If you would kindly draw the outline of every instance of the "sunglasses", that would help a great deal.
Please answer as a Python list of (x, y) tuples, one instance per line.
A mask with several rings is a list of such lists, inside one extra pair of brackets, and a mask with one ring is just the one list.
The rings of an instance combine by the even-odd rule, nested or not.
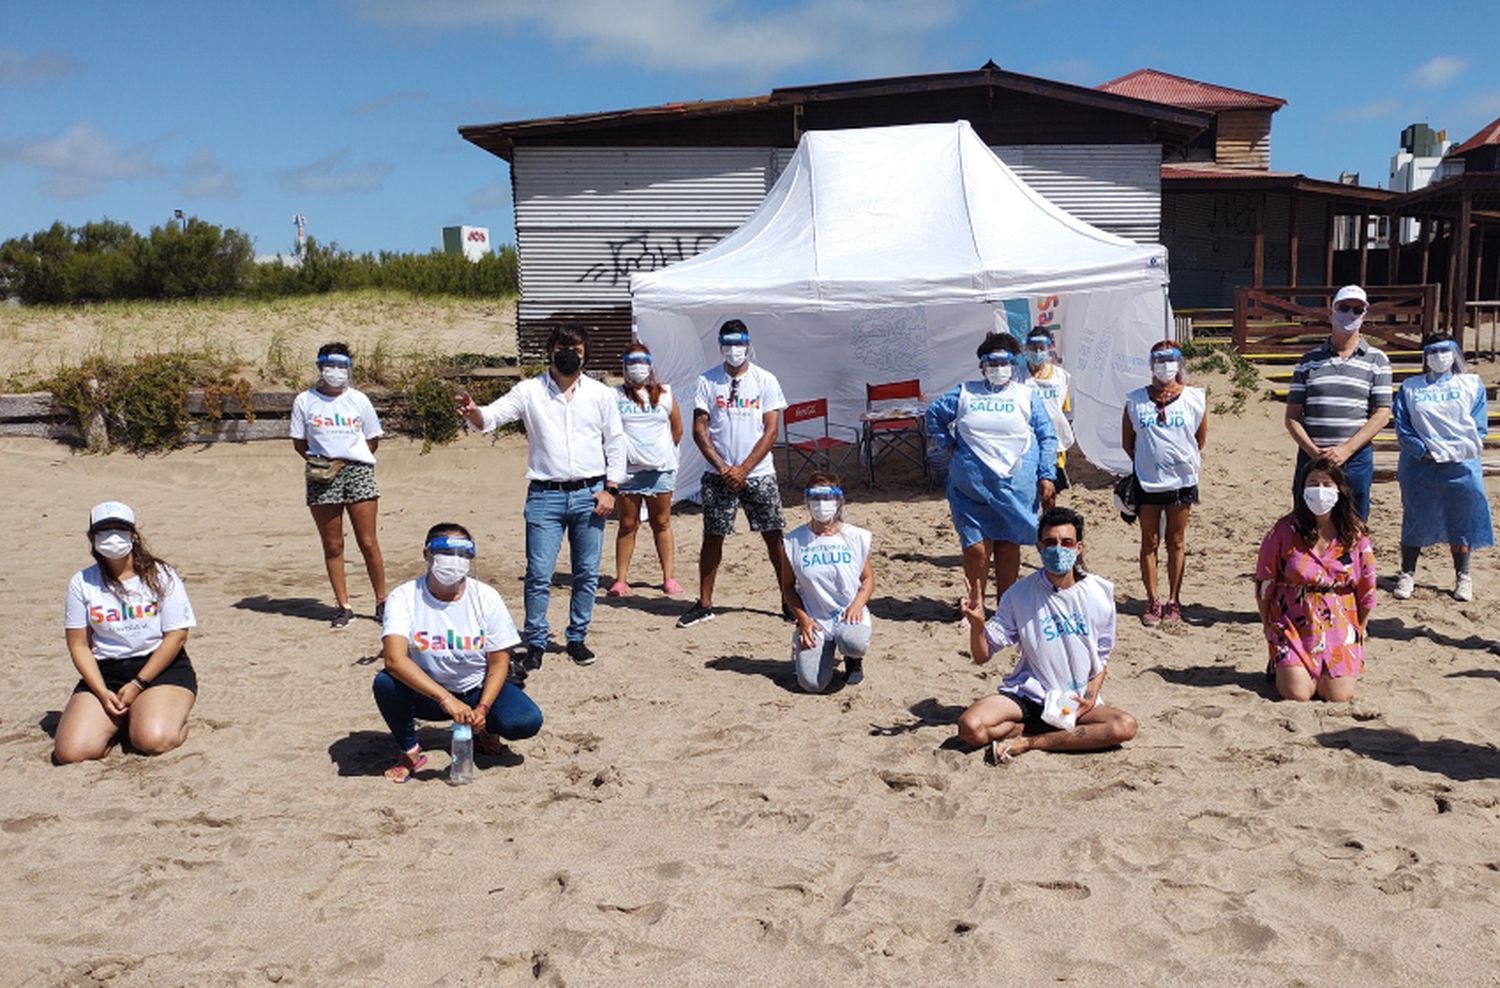
[(1078, 543), (1077, 539), (1069, 537), (1047, 537), (1040, 540), (1043, 547), (1052, 547), (1075, 548)]
[(1336, 311), (1343, 313), (1362, 313), (1366, 311), (1366, 306), (1362, 304), (1356, 303), (1340, 302), (1335, 307)]
[(728, 400), (731, 405), (736, 399), (740, 380), (739, 376), (731, 379), (731, 384), (728, 397)]

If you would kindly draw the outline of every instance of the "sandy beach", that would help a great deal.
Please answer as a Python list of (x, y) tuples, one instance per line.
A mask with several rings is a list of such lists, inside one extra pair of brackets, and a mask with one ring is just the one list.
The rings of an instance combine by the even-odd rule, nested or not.
[[(1089, 568), (1115, 582), (1122, 618), (1105, 697), (1138, 717), (1140, 736), (1124, 749), (1081, 757), (1032, 753), (996, 769), (954, 740), (953, 720), (1005, 670), (972, 665), (953, 608), (963, 581), (944, 499), (909, 485), (870, 493), (852, 482), (848, 518), (876, 533), (875, 639), (864, 684), (821, 697), (793, 692), (785, 626), (757, 538), (731, 539), (718, 586), (719, 620), (682, 631), (672, 625), (685, 604), (644, 585), (658, 573), (645, 539), (636, 553), (634, 597), (599, 601), (591, 641), (601, 660), (585, 670), (553, 655), (528, 687), (547, 717), (540, 736), (481, 764), (474, 786), (444, 785), (446, 729), (434, 724), (421, 737), (436, 752), (417, 782), (396, 787), (379, 776), (395, 755), (370, 695), (380, 647), (368, 585), (356, 562), (349, 569), (359, 620), (343, 634), (327, 629), (329, 593), (290, 444), (223, 445), (146, 458), (85, 456), (37, 439), (0, 441), (10, 520), (1, 534), (0, 863), (6, 983), (30, 985), (621, 985), (952, 984), (979, 978), (1004, 984), (1497, 984), (1492, 947), (1500, 930), (1500, 656), (1500, 565), (1493, 550), (1476, 555), (1474, 603), (1453, 602), (1446, 552), (1427, 550), (1413, 600), (1390, 598), (1401, 512), (1395, 484), (1376, 485), (1372, 528), (1382, 580), (1366, 674), (1352, 704), (1271, 701), (1249, 579), (1260, 537), (1289, 506), (1292, 451), (1277, 404), (1253, 399), (1242, 417), (1215, 417), (1189, 543), (1186, 626), (1142, 629), (1135, 532), (1112, 511), (1102, 477), (1065, 497), (1086, 514)], [(88, 562), (82, 531), (88, 506), (109, 496), (134, 504), (146, 537), (184, 576), (201, 624), (188, 643), (202, 685), (186, 745), (158, 759), (114, 751), (100, 763), (53, 768), (48, 733), (76, 678), (62, 644), (62, 595), (70, 574)], [(409, 440), (380, 447), (381, 538), (393, 584), (418, 573), (422, 532), (440, 519), (469, 524), (481, 544), (476, 569), (521, 616), (524, 439), (471, 437), (423, 456)], [(695, 588), (699, 516), (677, 515), (679, 577)], [(553, 592), (552, 621), (560, 629), (567, 592)]]

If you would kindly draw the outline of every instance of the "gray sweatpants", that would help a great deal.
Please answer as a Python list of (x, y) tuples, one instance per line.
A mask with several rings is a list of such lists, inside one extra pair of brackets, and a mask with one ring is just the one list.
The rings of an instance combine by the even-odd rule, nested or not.
[(798, 632), (794, 630), (792, 636), (792, 659), (798, 682), (804, 691), (815, 693), (826, 692), (832, 681), (838, 654), (853, 658), (863, 658), (868, 650), (872, 629), (870, 624), (848, 624), (838, 621), (829, 635), (818, 629), (814, 643), (811, 648), (802, 648)]

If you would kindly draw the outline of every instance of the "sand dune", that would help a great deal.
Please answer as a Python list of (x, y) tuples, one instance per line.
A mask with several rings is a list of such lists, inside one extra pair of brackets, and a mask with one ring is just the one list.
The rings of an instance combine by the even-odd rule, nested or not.
[[(447, 756), (437, 752), (419, 782), (397, 788), (378, 777), (394, 756), (370, 696), (379, 630), (368, 618), (341, 635), (326, 630), (327, 590), (293, 455), (279, 443), (185, 451), (159, 458), (85, 457), (39, 441), (0, 442), (12, 522), (0, 536), (0, 659), (0, 864), (9, 984), (949, 984), (978, 977), (1006, 984), (1286, 984), (1496, 983), (1492, 954), (1500, 918), (1500, 768), (1495, 712), (1500, 705), (1500, 569), (1492, 552), (1476, 558), (1476, 602), (1451, 601), (1446, 561), (1429, 551), (1412, 601), (1379, 600), (1367, 674), (1354, 703), (1291, 706), (1268, 699), (1248, 580), (1259, 538), (1289, 503), (1289, 452), (1276, 405), (1252, 405), (1243, 418), (1214, 422), (1199, 512), (1190, 533), (1189, 626), (1153, 632), (1140, 627), (1133, 530), (1118, 521), (1102, 484), (1071, 495), (1089, 519), (1087, 562), (1119, 587), (1123, 622), (1106, 695), (1139, 717), (1141, 733), (1127, 749), (1090, 756), (1029, 755), (995, 770), (953, 740), (953, 719), (994, 684), (995, 670), (972, 667), (952, 611), (961, 583), (944, 501), (911, 488), (856, 495), (848, 515), (877, 534), (876, 641), (865, 684), (819, 698), (793, 693), (784, 626), (757, 541), (733, 539), (720, 582), (721, 618), (683, 632), (671, 626), (682, 606), (643, 586), (626, 602), (601, 600), (591, 641), (602, 659), (588, 670), (551, 656), (531, 687), (547, 718), (540, 736), (481, 766), (476, 785), (456, 790), (440, 782)], [(202, 622), (189, 644), (203, 687), (186, 747), (155, 760), (114, 752), (101, 763), (53, 769), (45, 730), (74, 682), (59, 628), (64, 583), (86, 559), (81, 530), (88, 505), (109, 495), (132, 502), (158, 551), (182, 570)], [(426, 456), (403, 441), (381, 447), (382, 537), (393, 579), (416, 573), (422, 532), (437, 519), (468, 523), (482, 543), (477, 568), (520, 614), (523, 441), (472, 437)], [(1398, 491), (1377, 486), (1375, 538), (1381, 571), (1392, 574), (1399, 520)], [(683, 583), (694, 585), (698, 517), (677, 518)], [(634, 571), (643, 584), (657, 572), (644, 540)], [(356, 610), (369, 614), (369, 589), (351, 566)], [(422, 740), (441, 749), (447, 733), (435, 724)], [(554, 594), (555, 627), (567, 604)]]

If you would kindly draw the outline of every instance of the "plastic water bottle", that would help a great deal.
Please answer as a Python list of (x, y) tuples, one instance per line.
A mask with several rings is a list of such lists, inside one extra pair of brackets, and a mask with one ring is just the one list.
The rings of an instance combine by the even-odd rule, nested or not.
[(472, 728), (465, 724), (455, 724), (452, 729), (451, 748), (452, 759), (447, 780), (452, 786), (472, 783), (474, 770)]

